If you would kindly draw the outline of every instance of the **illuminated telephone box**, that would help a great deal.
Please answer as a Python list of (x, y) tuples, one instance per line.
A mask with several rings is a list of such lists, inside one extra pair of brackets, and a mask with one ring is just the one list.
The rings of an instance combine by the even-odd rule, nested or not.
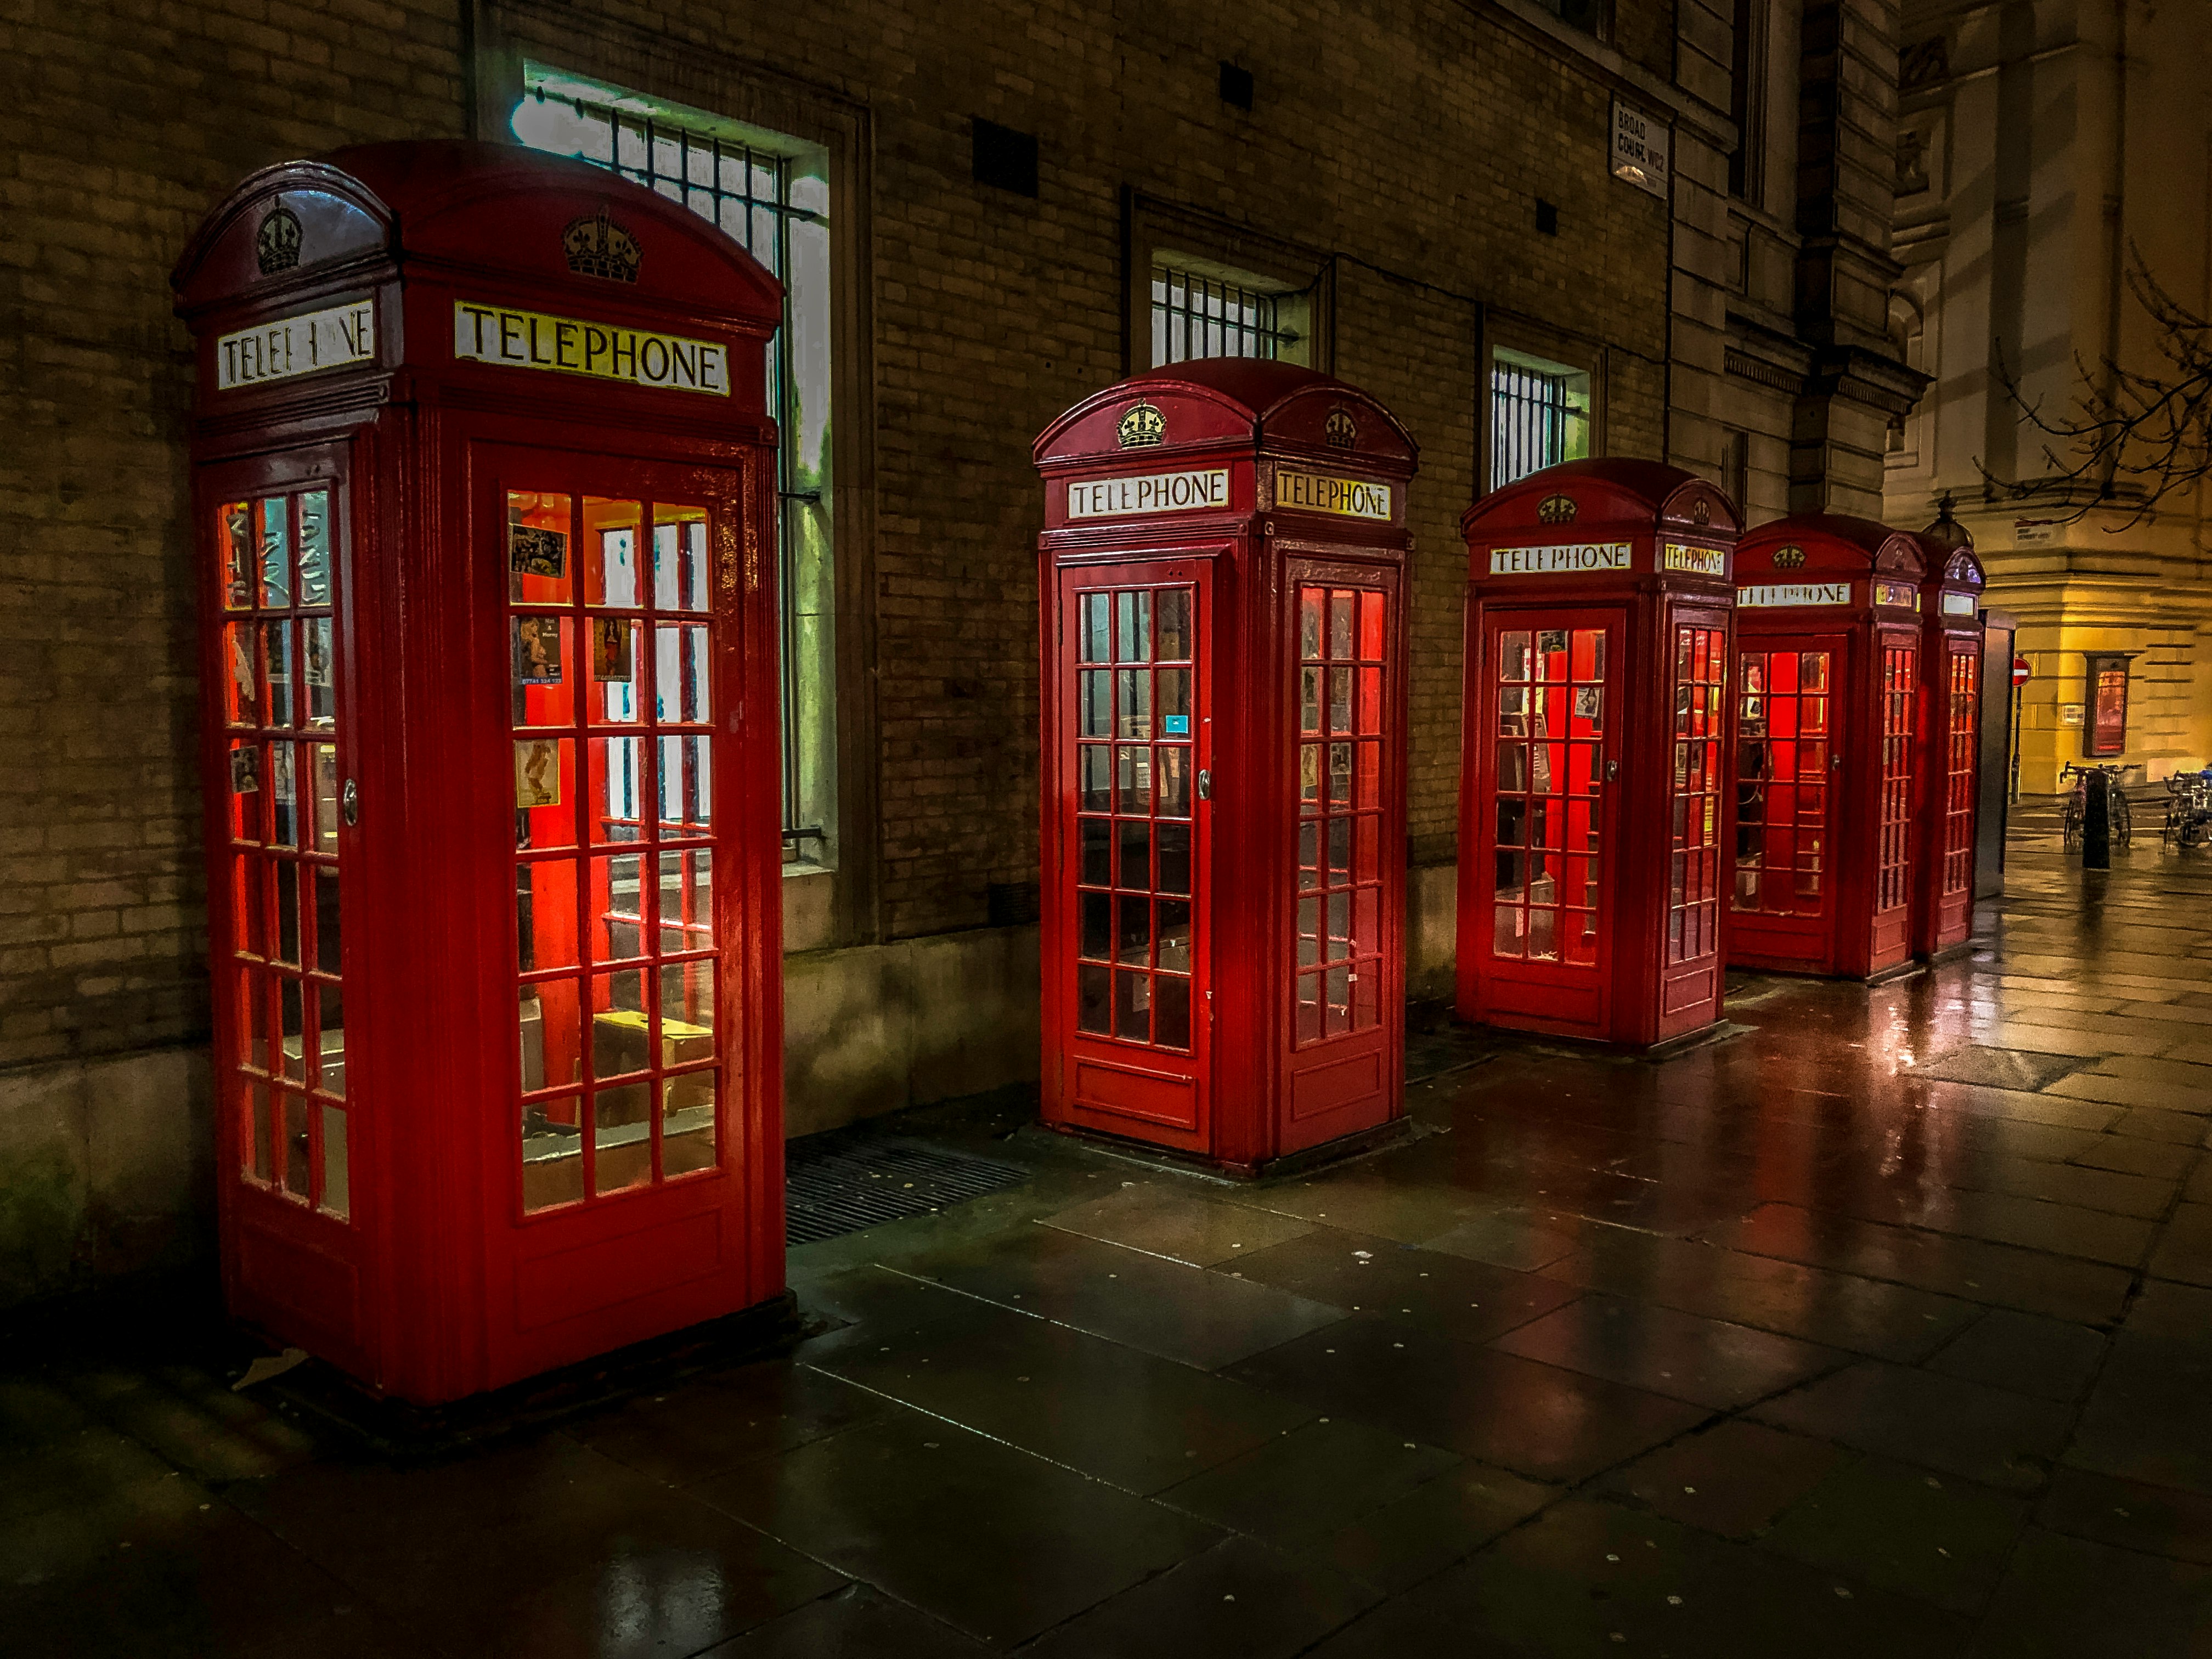
[(1777, 520), (1746, 535), (1738, 549), (1737, 732), (1734, 781), (1735, 825), (1729, 954), (1730, 965), (1867, 979), (1902, 963), (1911, 953), (1919, 771), (1923, 556), (1918, 538), (1861, 518), (1814, 514)]
[(1964, 531), (1946, 520), (1956, 538), (1955, 545), (1924, 531), (1918, 538), (1926, 569), (1920, 586), (1923, 630), (1922, 695), (1917, 769), (1919, 801), (1911, 948), (1914, 956), (1931, 959), (1964, 948), (1972, 931), (1981, 760), (1981, 676), (1985, 640), (1981, 604), (1986, 575)]
[(1735, 507), (1712, 485), (1658, 462), (1602, 459), (1549, 467), (1482, 498), (1462, 520), (1470, 556), (1455, 1006), (1465, 1019), (1640, 1048), (1688, 1037), (1718, 1020), (1723, 989), (1718, 887), (1724, 831), (1725, 681), (1735, 593), (1730, 562), (1739, 523)]
[(173, 277), (198, 355), (192, 464), (199, 580), (222, 1275), (234, 1312), (397, 1397), (437, 1403), (779, 1297), (782, 1292), (779, 743), (771, 518), (775, 430), (764, 409), (764, 345), (781, 313), (779, 284), (706, 220), (603, 170), (486, 143), (370, 145), (252, 174), (199, 228)]
[(1120, 383), (1075, 405), (1035, 446), (1047, 496), (1042, 547), (1043, 1120), (1052, 1127), (1124, 1138), (1249, 1176), (1286, 1157), (1391, 1133), (1402, 1124), (1406, 497), (1416, 448), (1390, 414), (1361, 392), (1307, 369), (1269, 361), (1194, 361)]

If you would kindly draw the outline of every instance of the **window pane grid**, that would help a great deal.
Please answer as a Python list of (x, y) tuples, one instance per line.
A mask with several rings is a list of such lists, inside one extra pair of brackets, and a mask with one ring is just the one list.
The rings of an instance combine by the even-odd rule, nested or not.
[(1491, 484), (1493, 489), (1568, 459), (1569, 421), (1579, 413), (1571, 398), (1571, 375), (1547, 373), (1515, 363), (1498, 362), (1492, 369), (1492, 440)]
[(1293, 1045), (1302, 1048), (1381, 1024), (1381, 860), (1389, 626), (1386, 594), (1371, 589), (1303, 585), (1297, 592), (1299, 648), (1297, 667), (1299, 816), (1293, 891), (1295, 960)]
[(1086, 1035), (1175, 1051), (1192, 1048), (1194, 894), (1192, 814), (1194, 798), (1195, 589), (1177, 585), (1094, 590), (1078, 594), (1079, 660), (1075, 721), (1078, 808), (1074, 874), (1077, 1030)]
[(237, 1008), (236, 1066), (228, 1084), (239, 1134), (240, 1176), (278, 1195), (342, 1219), (349, 1213), (338, 842), (343, 764), (337, 716), (336, 530), (328, 489), (307, 489), (222, 504), (216, 511), (222, 601), (233, 937), (229, 942)]
[(515, 909), (523, 1206), (531, 1212), (595, 1198), (714, 1168), (719, 1062), (714, 925), (714, 618), (708, 609), (708, 514), (696, 506), (511, 490), (507, 495), (516, 840)]
[(1979, 659), (1971, 650), (1957, 650), (1950, 653), (1948, 693), (1949, 722), (1945, 758), (1947, 770), (1941, 890), (1946, 896), (1965, 891), (1972, 881), (1979, 709)]
[(1497, 702), (1492, 811), (1486, 830), (1494, 872), (1492, 956), (1588, 966), (1597, 962), (1600, 946), (1602, 806), (1607, 707), (1607, 630), (1504, 629), (1492, 635)]
[(1299, 337), (1283, 324), (1278, 295), (1189, 271), (1155, 264), (1151, 283), (1153, 359), (1156, 367), (1196, 358), (1225, 356), (1275, 359)]
[(1907, 903), (1910, 895), (1909, 865), (1911, 837), (1912, 736), (1917, 696), (1917, 651), (1914, 647), (1889, 646), (1882, 651), (1882, 708), (1881, 791), (1876, 915), (1885, 913)]
[(1787, 916), (1818, 916), (1824, 908), (1829, 781), (1832, 755), (1831, 653), (1826, 651), (1767, 650), (1740, 653), (1736, 852), (1732, 909)]
[(1668, 957), (1669, 963), (1693, 963), (1712, 954), (1718, 947), (1719, 823), (1721, 757), (1726, 657), (1723, 634), (1719, 629), (1680, 626), (1676, 631)]

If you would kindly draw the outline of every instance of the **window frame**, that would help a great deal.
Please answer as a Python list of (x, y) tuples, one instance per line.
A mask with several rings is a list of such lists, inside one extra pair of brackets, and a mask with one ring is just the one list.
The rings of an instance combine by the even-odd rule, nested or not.
[(1476, 403), (1477, 460), (1484, 494), (1502, 486), (1494, 475), (1496, 375), (1500, 364), (1527, 366), (1584, 377), (1586, 457), (1607, 453), (1606, 387), (1609, 351), (1602, 343), (1519, 317), (1493, 313), (1486, 319)]
[[(1303, 365), (1326, 374), (1334, 371), (1334, 259), (1327, 252), (1256, 232), (1221, 218), (1128, 191), (1124, 200), (1125, 263), (1124, 372), (1138, 374), (1168, 366), (1152, 361), (1152, 277), (1156, 264), (1235, 283), (1263, 294), (1301, 296), (1305, 310)], [(1274, 361), (1301, 362), (1294, 356)]]
[[(2090, 758), (2110, 758), (2123, 755), (2126, 751), (2131, 688), (2133, 653), (2085, 653), (2083, 754)], [(2117, 672), (2120, 677), (2119, 717), (2116, 733), (2109, 743), (2104, 736), (2104, 726), (2099, 718), (2100, 682), (2106, 672)]]

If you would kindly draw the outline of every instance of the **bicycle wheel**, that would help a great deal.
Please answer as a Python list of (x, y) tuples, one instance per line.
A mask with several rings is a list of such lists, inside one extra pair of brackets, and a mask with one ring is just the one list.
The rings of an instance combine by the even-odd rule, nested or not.
[(2062, 845), (2067, 851), (2077, 848), (2081, 836), (2082, 815), (2080, 805), (2070, 799), (2063, 810), (2062, 823)]
[(2125, 848), (2131, 842), (2131, 813), (2126, 795), (2115, 788), (2109, 793), (2109, 807), (2112, 839), (2115, 845)]

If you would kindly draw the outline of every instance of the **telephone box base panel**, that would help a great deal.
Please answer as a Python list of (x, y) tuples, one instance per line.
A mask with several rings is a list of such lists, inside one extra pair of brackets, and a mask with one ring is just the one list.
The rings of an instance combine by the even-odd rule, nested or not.
[(1176, 1149), (1079, 1124), (1048, 1121), (1039, 1126), (1046, 1131), (1082, 1142), (1117, 1157), (1157, 1167), (1249, 1181), (1280, 1178), (1337, 1164), (1413, 1138), (1412, 1121), (1401, 1116), (1382, 1124), (1352, 1132), (1322, 1144), (1255, 1162), (1235, 1162)]
[(1649, 1043), (1613, 1038), (1590, 1028), (1524, 1017), (1495, 1008), (1486, 1010), (1455, 1006), (1455, 1018), (1474, 1027), (1517, 1036), (1571, 1043), (1581, 1048), (1601, 1051), (1626, 1056), (1656, 1059), (1735, 1033), (1727, 1021), (1716, 1018), (1679, 1029), (1670, 1029), (1663, 1023), (1659, 1035)]
[[(666, 1385), (679, 1375), (772, 1357), (793, 1345), (805, 1332), (795, 1294), (787, 1289), (763, 1304), (646, 1340), (450, 1403), (422, 1405), (378, 1389), (335, 1364), (312, 1364), (286, 1374), (279, 1387), (290, 1403), (355, 1435), (380, 1455), (440, 1456), (456, 1454), (526, 1429), (538, 1429), (569, 1415)], [(261, 1340), (285, 1340), (283, 1333), (241, 1314), (236, 1322)]]

